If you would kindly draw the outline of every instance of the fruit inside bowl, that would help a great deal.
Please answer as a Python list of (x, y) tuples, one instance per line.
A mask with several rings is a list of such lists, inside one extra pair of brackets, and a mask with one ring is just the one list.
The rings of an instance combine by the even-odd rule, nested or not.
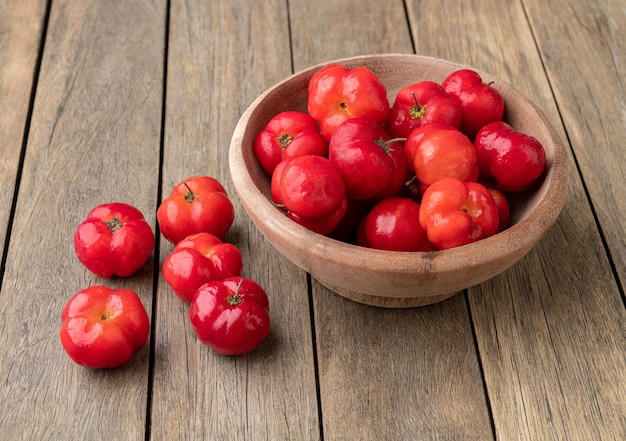
[[(241, 116), (232, 138), (229, 157), (231, 176), (240, 201), (253, 222), (278, 251), (334, 292), (357, 302), (386, 307), (413, 307), (438, 302), (494, 276), (510, 267), (530, 251), (556, 221), (566, 199), (568, 170), (567, 155), (559, 138), (541, 111), (508, 84), (485, 73), (448, 61), (415, 55), (385, 54), (346, 58), (314, 66), (291, 76), (262, 93)], [(480, 240), (451, 247), (430, 246), (421, 251), (394, 251), (359, 245), (353, 240), (339, 240), (331, 233), (314, 231), (303, 222), (299, 223), (279, 209), (273, 199), (271, 175), (261, 164), (254, 147), (256, 137), (278, 113), (289, 111), (309, 113), (309, 86), (315, 74), (329, 65), (339, 65), (349, 69), (364, 67), (375, 74), (384, 86), (390, 107), (399, 92), (409, 84), (429, 81), (440, 85), (454, 72), (467, 69), (475, 72), (501, 96), (504, 102), (503, 120), (515, 131), (534, 137), (543, 147), (545, 162), (540, 174), (530, 186), (507, 193), (510, 219), (506, 226)], [(332, 141), (334, 128), (322, 122), (322, 134)], [(383, 193), (374, 193), (380, 200)], [(363, 133), (360, 125), (355, 132)], [(470, 167), (468, 176), (475, 172)]]

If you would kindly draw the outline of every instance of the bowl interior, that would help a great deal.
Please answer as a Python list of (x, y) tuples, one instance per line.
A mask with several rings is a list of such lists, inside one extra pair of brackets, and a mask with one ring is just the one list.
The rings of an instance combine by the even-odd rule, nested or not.
[[(547, 165), (544, 175), (534, 188), (508, 197), (511, 207), (511, 226), (503, 232), (479, 242), (450, 250), (422, 253), (408, 253), (373, 250), (348, 244), (311, 232), (288, 219), (270, 203), (270, 178), (261, 168), (254, 154), (253, 143), (256, 135), (274, 115), (285, 110), (307, 111), (307, 86), (310, 78), (324, 63), (295, 74), (261, 94), (243, 114), (234, 132), (230, 152), (231, 177), (243, 206), (259, 229), (280, 252), (332, 290), (356, 301), (383, 306), (414, 306), (440, 300), (492, 277), (515, 263), (535, 245), (556, 220), (565, 200), (567, 184), (567, 157), (559, 138), (542, 113), (511, 86), (487, 73), (479, 72), (485, 81), (491, 83), (504, 97), (506, 108), (505, 120), (517, 130), (535, 137), (542, 143), (546, 152)], [(408, 84), (425, 80), (440, 82), (454, 70), (467, 67), (447, 61), (414, 55), (389, 54), (385, 55), (354, 57), (333, 61), (349, 67), (366, 66), (376, 73), (387, 88), (390, 105), (399, 90)]]

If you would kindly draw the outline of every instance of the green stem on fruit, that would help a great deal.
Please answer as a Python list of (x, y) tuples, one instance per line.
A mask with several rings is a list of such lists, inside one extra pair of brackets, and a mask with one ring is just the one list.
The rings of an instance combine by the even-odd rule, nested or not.
[(411, 92), (412, 95), (416, 106), (410, 107), (410, 115), (412, 119), (418, 119), (423, 117), (425, 113), (426, 106), (421, 106), (418, 102), (417, 98), (414, 92)]
[(397, 142), (403, 142), (407, 141), (407, 138), (405, 137), (396, 137), (398, 138), (393, 138), (385, 142), (388, 145)]
[(124, 225), (117, 216), (105, 222), (106, 226), (107, 226), (111, 233), (113, 233)]
[(412, 175), (412, 177), (404, 183), (404, 186), (409, 187), (414, 186), (417, 180), (417, 179), (416, 175)]
[(283, 132), (277, 137), (277, 141), (280, 146), (283, 150), (287, 148), (292, 141), (295, 138), (287, 133)]
[(388, 154), (394, 151), (395, 150), (389, 147), (392, 143), (398, 142), (403, 142), (407, 140), (407, 138), (393, 138), (389, 140), (386, 141), (381, 137), (374, 142)]
[(187, 202), (191, 204), (195, 199), (198, 195), (194, 194), (186, 182), (184, 182), (184, 186), (186, 187), (188, 191), (185, 195), (184, 197)]
[(230, 306), (236, 306), (242, 303), (243, 300), (239, 292), (243, 282), (243, 279), (240, 279), (235, 292), (233, 292), (229, 294), (226, 300)]

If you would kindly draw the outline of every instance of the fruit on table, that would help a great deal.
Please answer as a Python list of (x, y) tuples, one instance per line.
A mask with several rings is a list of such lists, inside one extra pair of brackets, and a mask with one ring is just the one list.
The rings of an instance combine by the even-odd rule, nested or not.
[(155, 236), (150, 226), (146, 221), (142, 213), (135, 207), (125, 203), (116, 202), (98, 205), (94, 207), (76, 229), (73, 238), (74, 248), (77, 258), (86, 268), (100, 277), (107, 278), (114, 276), (127, 277), (137, 272), (147, 261), (155, 245)]
[(115, 290), (104, 286), (92, 286), (77, 293), (69, 299), (62, 312), (62, 322), (60, 338), (64, 350), (75, 363), (88, 368), (113, 368), (126, 363), (145, 346), (149, 335), (150, 327), (148, 315), (140, 299), (134, 291), (126, 289)]
[(157, 211), (157, 218), (162, 235), (169, 241), (176, 244), (189, 235), (202, 232), (208, 232), (223, 240), (234, 220), (234, 208), (224, 188), (218, 180), (210, 176), (192, 176), (174, 186), (169, 195), (162, 201)]
[(232, 244), (224, 242), (211, 233), (202, 232), (190, 235), (178, 243), (166, 258), (162, 266), (163, 277), (178, 297), (185, 302), (189, 303), (200, 286), (209, 281), (220, 280), (239, 275), (243, 266), (241, 253), (237, 247)]
[(252, 280), (242, 277), (233, 277), (220, 281), (209, 282), (201, 286), (192, 300), (189, 311), (189, 316), (195, 332), (200, 341), (210, 346), (217, 352), (224, 355), (239, 355), (251, 352), (263, 342), (269, 333), (271, 324), (269, 313), (269, 301), (266, 293), (262, 287)]

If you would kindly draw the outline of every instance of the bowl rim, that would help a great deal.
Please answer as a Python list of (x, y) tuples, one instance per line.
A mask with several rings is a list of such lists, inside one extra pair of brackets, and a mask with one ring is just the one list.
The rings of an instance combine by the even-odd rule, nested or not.
[[(512, 254), (517, 255), (511, 266), (530, 250), (545, 234), (555, 222), (567, 199), (568, 177), (568, 156), (560, 137), (541, 110), (511, 85), (487, 73), (473, 67), (443, 59), (415, 54), (392, 53), (351, 56), (319, 63), (296, 72), (268, 88), (255, 99), (242, 114), (234, 130), (229, 151), (229, 166), (235, 189), (247, 213), (251, 208), (264, 224), (260, 226), (252, 215), (253, 221), (270, 242), (282, 253), (287, 254), (281, 242), (298, 242), (298, 248), (307, 250), (307, 256), (287, 256), (303, 269), (310, 272), (312, 259), (323, 258), (356, 268), (376, 264), (379, 271), (411, 274), (417, 271), (432, 270), (435, 258), (438, 268), (453, 271), (469, 266), (480, 266), (496, 260), (509, 258)], [(528, 104), (552, 142), (554, 151), (550, 168), (543, 177), (547, 182), (544, 196), (527, 216), (502, 232), (474, 243), (450, 249), (425, 252), (407, 252), (372, 249), (340, 241), (311, 231), (284, 216), (255, 184), (247, 168), (241, 143), (247, 134), (248, 121), (257, 107), (280, 88), (298, 81), (327, 65), (333, 63), (353, 65), (373, 58), (403, 58), (414, 61), (418, 59), (454, 69), (468, 68), (478, 72), (485, 80), (496, 80), (498, 86), (506, 88), (508, 93)], [(477, 252), (488, 247), (494, 252), (488, 253)], [(249, 200), (259, 201), (255, 207), (250, 207)], [(272, 231), (272, 237), (267, 237), (266, 231)]]

